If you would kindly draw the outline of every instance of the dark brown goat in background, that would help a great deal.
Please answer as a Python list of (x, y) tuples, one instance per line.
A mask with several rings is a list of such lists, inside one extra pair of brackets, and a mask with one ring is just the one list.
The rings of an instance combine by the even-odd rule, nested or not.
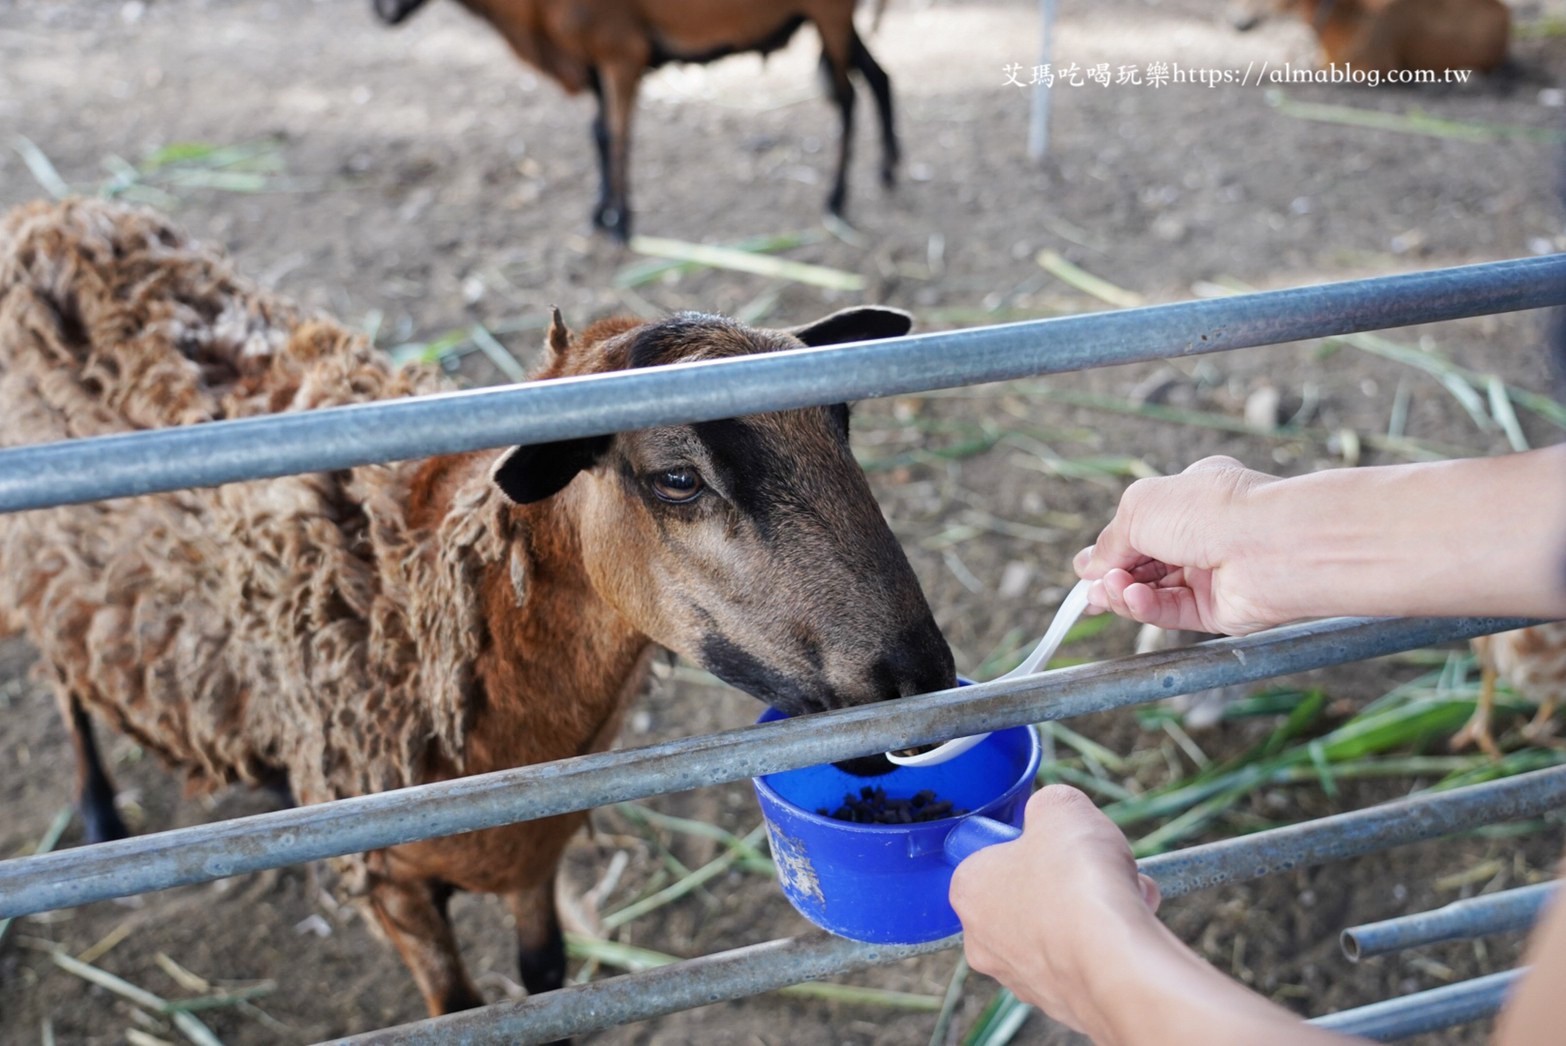
[[(890, 188), (899, 158), (889, 78), (861, 41), (853, 21), (855, 0), (458, 0), (489, 23), (504, 37), (519, 57), (556, 81), (571, 95), (591, 88), (600, 105), (592, 127), (601, 176), (600, 196), (593, 212), (593, 223), (624, 242), (630, 235), (629, 176), (630, 130), (639, 81), (646, 71), (671, 61), (703, 63), (744, 51), (767, 54), (784, 46), (806, 21), (817, 27), (823, 46), (822, 65), (842, 120), (838, 165), (826, 208), (840, 217), (845, 207), (852, 139), (855, 92), (849, 73), (858, 72), (869, 86), (877, 105), (882, 141), (881, 180)], [(375, 12), (388, 24), (399, 24), (426, 0), (373, 0)]]
[[(230, 783), (287, 784), (305, 804), (578, 755), (609, 747), (658, 643), (791, 714), (872, 702), (954, 685), (952, 656), (848, 446), (846, 407), (801, 410), (0, 516), (0, 629), (25, 626), (71, 730), (80, 763), (78, 803), (92, 841), (126, 834), (91, 739), (90, 712), (184, 771), (193, 792)], [(406, 396), (445, 387), (433, 371), (394, 371), (365, 338), (244, 283), (215, 251), (193, 243), (152, 213), (99, 200), (24, 207), (0, 222), (0, 445), (16, 445)], [(560, 856), (582, 813), (394, 847), (339, 861), (414, 974), (432, 1015), (479, 1004), (446, 919), (452, 890), (497, 893), (516, 917), (523, 983), (533, 992), (561, 985), (565, 958), (552, 890)], [(903, 334), (910, 320), (894, 310), (860, 307), (786, 333), (688, 313), (662, 322), (602, 321), (573, 338), (558, 321), (550, 328), (543, 379)]]

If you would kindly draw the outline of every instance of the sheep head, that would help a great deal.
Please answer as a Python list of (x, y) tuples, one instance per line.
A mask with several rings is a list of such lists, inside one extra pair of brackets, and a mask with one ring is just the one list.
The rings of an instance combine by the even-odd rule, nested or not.
[[(788, 714), (861, 704), (954, 686), (954, 662), (904, 553), (893, 536), (849, 448), (849, 408), (838, 404), (515, 448), (498, 459), (492, 478), (508, 497), (522, 505), (560, 497), (574, 517), (586, 568), (597, 592), (647, 636)], [(788, 331), (757, 330), (723, 318), (687, 313), (659, 322), (607, 321), (572, 339), (558, 319), (549, 336), (551, 360), (540, 377), (556, 377), (898, 336), (909, 331), (910, 317), (891, 309), (858, 307)]]

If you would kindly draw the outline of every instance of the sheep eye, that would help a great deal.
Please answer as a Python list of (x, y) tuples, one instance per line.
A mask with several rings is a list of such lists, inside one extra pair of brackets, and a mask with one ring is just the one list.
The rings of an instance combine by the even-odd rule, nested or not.
[(706, 487), (699, 473), (686, 467), (662, 471), (651, 478), (651, 486), (655, 495), (663, 501), (676, 504), (688, 503), (698, 497)]

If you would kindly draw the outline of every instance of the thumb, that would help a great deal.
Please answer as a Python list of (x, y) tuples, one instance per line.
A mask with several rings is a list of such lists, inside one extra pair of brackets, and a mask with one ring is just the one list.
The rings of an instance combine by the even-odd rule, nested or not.
[(1156, 913), (1161, 903), (1161, 889), (1157, 881), (1146, 875), (1139, 873), (1138, 879), (1142, 897), (1150, 912)]

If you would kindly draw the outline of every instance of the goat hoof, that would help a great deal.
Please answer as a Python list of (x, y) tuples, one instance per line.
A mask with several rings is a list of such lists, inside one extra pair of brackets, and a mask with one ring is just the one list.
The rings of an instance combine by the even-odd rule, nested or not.
[(595, 209), (593, 215), (593, 223), (595, 227), (609, 234), (618, 244), (625, 245), (629, 240), (630, 217), (628, 212), (608, 204), (601, 203)]

